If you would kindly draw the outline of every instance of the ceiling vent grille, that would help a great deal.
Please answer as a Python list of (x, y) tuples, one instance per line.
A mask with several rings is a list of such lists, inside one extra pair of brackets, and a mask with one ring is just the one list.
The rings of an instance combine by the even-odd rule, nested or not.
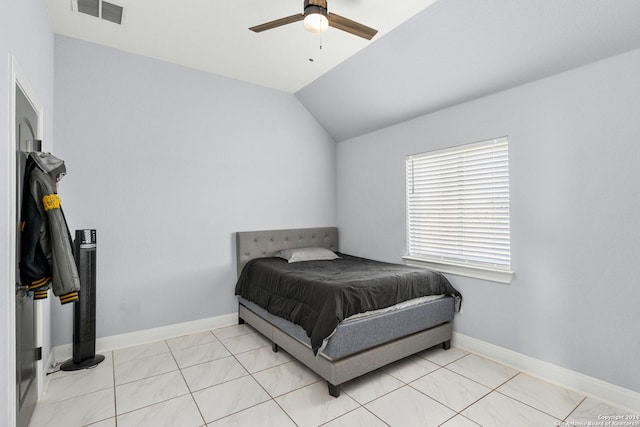
[(119, 5), (101, 0), (74, 0), (72, 3), (75, 8), (73, 8), (79, 12), (108, 21), (121, 25), (124, 17), (124, 8)]

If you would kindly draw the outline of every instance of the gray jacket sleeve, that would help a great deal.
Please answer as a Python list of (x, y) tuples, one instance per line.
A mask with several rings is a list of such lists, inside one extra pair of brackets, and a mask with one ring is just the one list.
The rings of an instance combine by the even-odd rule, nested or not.
[(31, 196), (36, 200), (40, 213), (43, 218), (43, 223), (40, 235), (40, 244), (51, 266), (51, 281), (54, 294), (60, 298), (61, 304), (65, 304), (79, 299), (80, 281), (71, 246), (71, 241), (67, 225), (60, 204), (60, 199), (57, 193), (56, 181), (52, 176), (39, 168), (35, 168), (31, 174), (30, 183)]

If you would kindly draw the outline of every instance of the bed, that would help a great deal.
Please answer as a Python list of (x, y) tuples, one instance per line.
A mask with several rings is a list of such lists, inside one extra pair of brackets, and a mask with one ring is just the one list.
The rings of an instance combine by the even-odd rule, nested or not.
[[(239, 303), (239, 323), (247, 323), (272, 341), (272, 351), (284, 350), (327, 381), (329, 394), (338, 398), (341, 384), (391, 363), (436, 345), (442, 345), (444, 349), (450, 348), (454, 313), (461, 301), (461, 296), (441, 274), (394, 264), (380, 263), (340, 253), (338, 249), (338, 230), (334, 227), (236, 232), (236, 255), (238, 278), (236, 287)], [(336, 275), (343, 275), (342, 269), (352, 269), (351, 264), (368, 270), (379, 268), (397, 279), (399, 270), (407, 270), (412, 276), (429, 274), (430, 293), (413, 285), (393, 288), (397, 294), (398, 289), (410, 289), (401, 304), (390, 306), (385, 302), (360, 303), (339, 285), (333, 285)], [(298, 281), (318, 275), (328, 283), (328, 295), (315, 293), (292, 314), (290, 308), (285, 309), (290, 300), (299, 300), (301, 295), (285, 296), (282, 304), (277, 303), (279, 297), (274, 289), (295, 289), (296, 293), (310, 285)], [(337, 253), (340, 258), (333, 261), (311, 261), (291, 264), (273, 256), (281, 250), (310, 247), (325, 248)], [(386, 273), (375, 270), (372, 283), (388, 286), (383, 280), (375, 281)], [(275, 280), (268, 274), (282, 274), (285, 280), (284, 284), (270, 284)], [(384, 306), (358, 314), (363, 305), (369, 308), (376, 304)], [(360, 288), (368, 291), (376, 286), (364, 284)], [(366, 302), (376, 292), (371, 292), (361, 299)], [(339, 270), (325, 273), (328, 265)], [(345, 270), (354, 277), (361, 273)], [(263, 287), (266, 282), (277, 288)], [(313, 312), (313, 305), (317, 303), (317, 311)], [(264, 297), (265, 288), (271, 293)], [(338, 292), (334, 298), (332, 292)]]

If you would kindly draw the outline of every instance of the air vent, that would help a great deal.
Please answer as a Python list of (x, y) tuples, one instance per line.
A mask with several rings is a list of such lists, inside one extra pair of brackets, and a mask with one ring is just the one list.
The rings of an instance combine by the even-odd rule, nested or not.
[(101, 0), (73, 0), (72, 4), (78, 12), (82, 13), (108, 21), (121, 25), (123, 20), (124, 12), (124, 8), (121, 6)]
[(123, 7), (113, 4), (106, 2), (102, 2), (102, 19), (118, 24), (121, 24), (122, 22)]
[(100, 4), (100, 0), (77, 0), (77, 9), (79, 12), (87, 14), (95, 17), (99, 17)]

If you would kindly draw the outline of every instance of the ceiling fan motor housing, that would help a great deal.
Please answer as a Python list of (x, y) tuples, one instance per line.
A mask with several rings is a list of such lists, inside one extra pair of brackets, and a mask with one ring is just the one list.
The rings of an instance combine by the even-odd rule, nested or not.
[(304, 13), (300, 13), (248, 28), (256, 33), (304, 20), (304, 28), (311, 32), (317, 33), (326, 31), (329, 26), (345, 32), (370, 40), (377, 34), (377, 30), (334, 13), (329, 16), (327, 9), (327, 0), (304, 0)]
[(322, 15), (328, 18), (327, 5), (327, 0), (304, 0), (304, 15), (305, 17), (311, 14), (317, 13)]

